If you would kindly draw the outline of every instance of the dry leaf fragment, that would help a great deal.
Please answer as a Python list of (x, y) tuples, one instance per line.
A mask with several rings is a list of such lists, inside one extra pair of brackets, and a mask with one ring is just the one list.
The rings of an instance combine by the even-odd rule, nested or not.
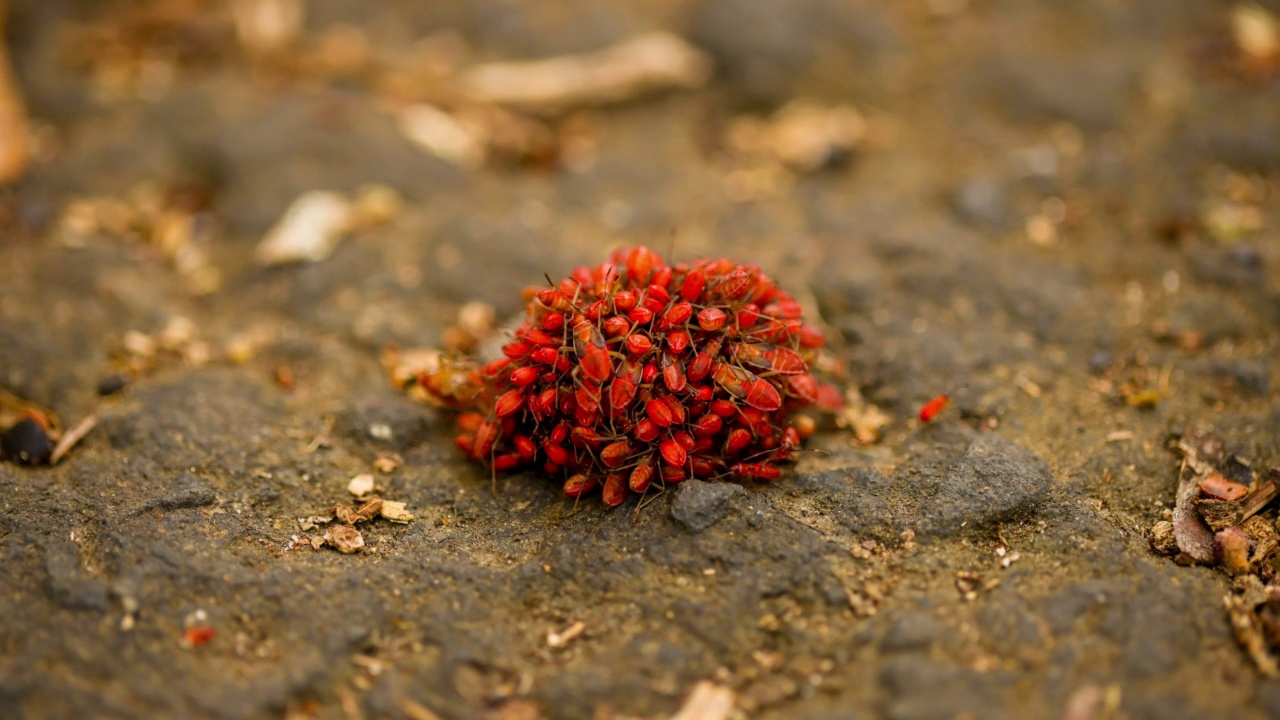
[(320, 516), (318, 515), (305, 518), (299, 518), (297, 521), (300, 527), (300, 530), (304, 532), (312, 530), (319, 526), (328, 524), (333, 518), (332, 516)]
[(1234, 634), (1261, 673), (1272, 678), (1280, 677), (1280, 666), (1275, 655), (1270, 649), (1263, 622), (1259, 609), (1280, 603), (1280, 586), (1272, 585), (1264, 587), (1257, 577), (1249, 575), (1234, 580), (1233, 593), (1223, 597)]
[(1184, 468), (1180, 473), (1180, 478), (1172, 520), (1175, 536), (1179, 549), (1193, 560), (1200, 563), (1211, 563), (1214, 558), (1214, 548), (1213, 535), (1199, 512), (1192, 506), (1199, 493), (1199, 487), (1194, 473), (1186, 473)]
[(1217, 499), (1231, 501), (1238, 500), (1248, 494), (1249, 486), (1229, 480), (1215, 471), (1199, 483), (1200, 490), (1206, 495)]
[(386, 474), (390, 474), (403, 465), (404, 461), (402, 457), (397, 453), (380, 453), (374, 462), (374, 467), (379, 473)]
[(406, 509), (406, 503), (397, 501), (383, 501), (380, 512), (382, 517), (392, 522), (406, 524), (414, 519), (414, 515)]

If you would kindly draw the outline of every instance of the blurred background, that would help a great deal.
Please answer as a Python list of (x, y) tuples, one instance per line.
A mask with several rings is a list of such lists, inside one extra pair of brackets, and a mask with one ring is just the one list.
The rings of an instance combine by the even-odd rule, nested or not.
[[(222, 346), (253, 330), (244, 324), (275, 317), (377, 346), (433, 344), (459, 305), (475, 298), (515, 312), (518, 287), (598, 257), (619, 243), (647, 243), (678, 258), (725, 252), (761, 264), (789, 284), (812, 286), (808, 307), (821, 301), (850, 338), (893, 324), (927, 323), (933, 314), (1020, 317), (1020, 329), (1077, 344), (1110, 343), (1107, 316), (1145, 287), (1160, 295), (1191, 273), (1228, 292), (1265, 277), (1274, 248), (1278, 52), (1275, 8), (1228, 2), (1028, 4), (961, 0), (890, 3), (802, 0), (781, 13), (771, 3), (740, 0), (629, 2), (342, 2), (327, 0), (32, 2), (9, 0), (2, 161), (8, 316), (48, 317), (121, 340), (130, 329), (151, 334), (181, 315)], [(300, 247), (254, 250), (292, 208)], [(940, 340), (957, 362), (987, 341)], [(91, 308), (68, 309), (76, 290), (96, 296)], [(1082, 319), (1079, 295), (1107, 296)]]

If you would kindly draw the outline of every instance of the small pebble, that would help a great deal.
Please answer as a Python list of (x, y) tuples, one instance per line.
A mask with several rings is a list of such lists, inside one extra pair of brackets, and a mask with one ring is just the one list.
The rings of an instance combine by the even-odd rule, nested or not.
[(122, 391), (128, 383), (128, 379), (125, 375), (117, 373), (108, 376), (101, 379), (98, 384), (96, 389), (98, 394), (103, 397), (111, 396)]
[(37, 464), (46, 462), (52, 453), (52, 444), (44, 428), (30, 418), (21, 421), (10, 428), (0, 437), (0, 449), (4, 456), (19, 464)]

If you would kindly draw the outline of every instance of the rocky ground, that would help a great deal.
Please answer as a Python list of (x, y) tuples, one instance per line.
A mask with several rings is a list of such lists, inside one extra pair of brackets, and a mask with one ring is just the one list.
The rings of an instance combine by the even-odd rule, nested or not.
[[(1167, 441), (1188, 429), (1214, 430), (1258, 468), (1280, 465), (1280, 408), (1272, 381), (1280, 367), (1280, 85), (1276, 58), (1243, 41), (1231, 3), (800, 0), (783, 12), (761, 0), (371, 3), (306, 0), (300, 30), (280, 44), (256, 39), (219, 4), (10, 0), (7, 39), (36, 143), (26, 175), (0, 197), (0, 388), (54, 410), (66, 426), (93, 413), (98, 425), (54, 468), (0, 463), (0, 717), (667, 718), (703, 679), (733, 690), (737, 715), (754, 718), (1263, 718), (1280, 716), (1280, 681), (1262, 677), (1234, 641), (1222, 604), (1231, 580), (1213, 568), (1180, 566), (1151, 552), (1143, 533), (1171, 509), (1179, 464)], [(385, 347), (439, 346), (461, 303), (479, 299), (506, 315), (520, 309), (520, 288), (600, 258), (620, 243), (648, 243), (676, 259), (719, 254), (757, 262), (821, 314), (863, 397), (889, 416), (880, 442), (860, 443), (848, 429), (824, 430), (785, 477), (771, 484), (690, 483), (614, 510), (569, 500), (537, 473), (491, 477), (458, 457), (448, 414), (415, 404), (389, 385), (379, 357)], [(587, 51), (660, 28), (707, 52), (716, 69), (707, 84), (535, 118), (556, 137), (548, 150), (449, 161), (408, 140), (393, 108), (425, 97), (422, 58), (524, 59)], [(853, 106), (866, 124), (850, 151), (811, 173), (743, 159), (725, 137), (741, 114), (767, 115), (794, 98)], [(252, 250), (297, 195), (321, 188), (351, 195), (374, 183), (403, 198), (317, 263), (263, 267)], [(408, 524), (370, 521), (359, 554), (290, 546), (304, 519), (349, 499), (347, 482), (396, 452), (404, 463), (375, 481), (417, 517)], [(927, 427), (913, 419), (925, 400), (949, 389), (954, 407)], [(184, 230), (175, 246), (160, 229), (173, 216)], [(348, 65), (317, 61), (346, 49)]]

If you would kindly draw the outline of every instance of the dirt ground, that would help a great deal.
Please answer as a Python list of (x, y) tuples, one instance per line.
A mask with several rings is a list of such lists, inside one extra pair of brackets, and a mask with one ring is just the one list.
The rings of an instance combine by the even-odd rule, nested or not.
[[(6, 35), (37, 148), (23, 178), (0, 196), (0, 388), (55, 410), (65, 425), (96, 412), (99, 425), (55, 468), (0, 463), (0, 718), (668, 718), (703, 679), (733, 690), (738, 718), (1280, 718), (1280, 682), (1260, 676), (1233, 639), (1223, 607), (1227, 576), (1154, 555), (1143, 533), (1171, 509), (1179, 464), (1167, 440), (1189, 428), (1214, 429), (1258, 468), (1280, 465), (1280, 94), (1276, 58), (1246, 56), (1233, 37), (1233, 3), (1193, 1), (851, 0), (746, 0), (365, 2), (305, 0), (301, 31), (280, 49), (251, 46), (220, 3), (10, 0)], [(507, 316), (521, 308), (519, 291), (626, 244), (646, 243), (677, 259), (719, 254), (758, 263), (820, 313), (863, 396), (890, 417), (877, 444), (832, 427), (774, 484), (689, 483), (617, 509), (563, 499), (557, 484), (531, 472), (491, 478), (454, 449), (449, 415), (414, 403), (389, 385), (379, 357), (384, 347), (438, 346), (462, 303), (480, 299)], [(662, 28), (706, 51), (716, 68), (708, 84), (536, 119), (557, 138), (551, 149), (475, 164), (444, 161), (405, 138), (394, 108), (424, 98), (425, 57), (513, 60), (582, 52)], [(867, 127), (847, 158), (812, 172), (747, 172), (725, 138), (739, 115), (766, 116), (795, 98), (855, 107)], [(252, 250), (298, 195), (317, 188), (351, 194), (372, 183), (395, 189), (404, 206), (315, 263), (262, 267)], [(416, 520), (362, 524), (366, 549), (354, 555), (290, 545), (305, 519), (349, 499), (347, 482), (393, 451), (404, 465), (375, 478)], [(163, 246), (149, 201), (193, 222), (182, 253)], [(928, 427), (913, 419), (922, 402), (950, 389), (955, 407)], [(319, 47), (356, 58), (328, 68)], [(194, 626), (216, 634), (183, 643)], [(123, 391), (98, 392), (116, 374)]]

